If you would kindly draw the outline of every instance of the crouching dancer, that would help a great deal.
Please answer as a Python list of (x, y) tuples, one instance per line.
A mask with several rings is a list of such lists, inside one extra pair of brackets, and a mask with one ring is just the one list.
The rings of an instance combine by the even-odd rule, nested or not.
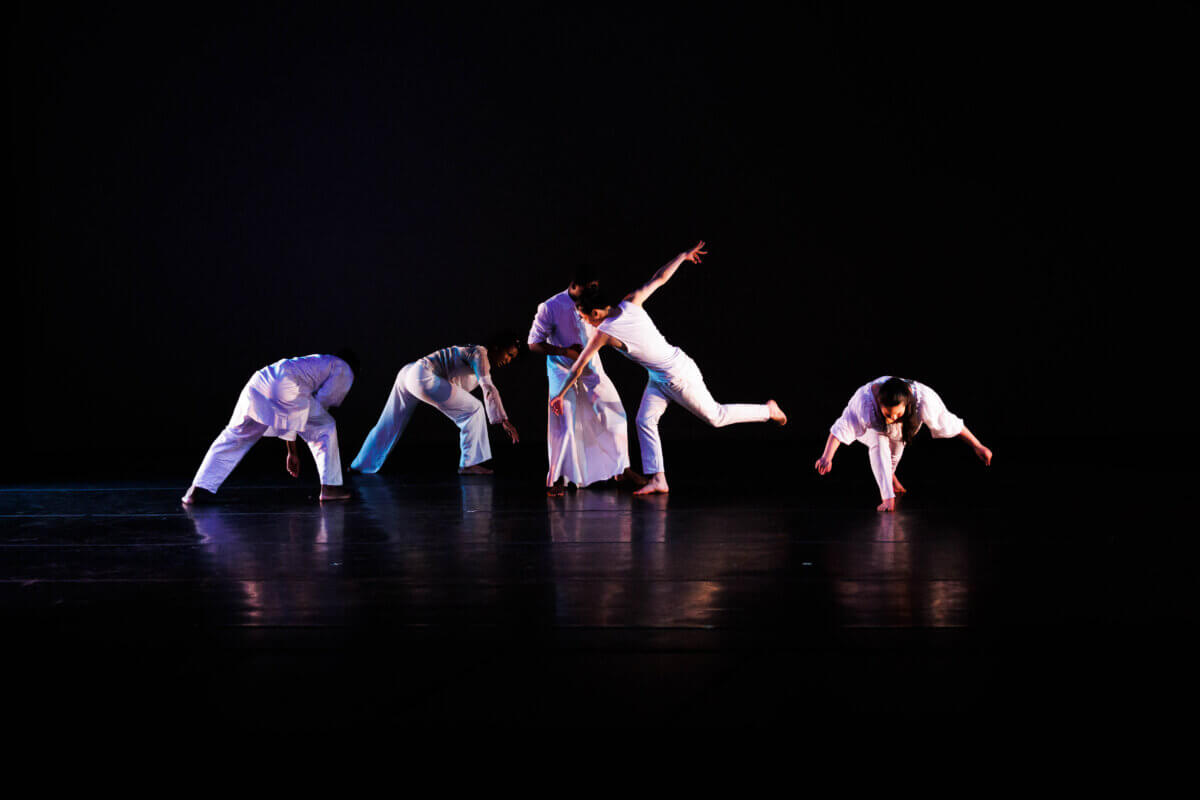
[(316, 355), (280, 360), (256, 372), (244, 387), (228, 425), (211, 445), (182, 502), (189, 506), (198, 500), (197, 488), (215, 494), (234, 468), (257, 441), (264, 436), (284, 439), (287, 449), (285, 469), (293, 478), (300, 475), (300, 462), (295, 440), (298, 436), (306, 442), (315, 460), (321, 484), (320, 501), (348, 499), (350, 492), (344, 488), (336, 425), (328, 410), (341, 404), (352, 386), (357, 359), (348, 350), (335, 355)]
[(821, 476), (831, 471), (834, 454), (840, 445), (859, 441), (868, 446), (871, 467), (880, 490), (882, 501), (876, 510), (894, 512), (896, 496), (906, 491), (894, 474), (906, 446), (910, 443), (923, 424), (927, 426), (934, 438), (959, 438), (967, 442), (985, 465), (991, 465), (992, 453), (966, 427), (962, 419), (950, 412), (936, 392), (924, 384), (896, 377), (883, 376), (859, 388), (852, 397), (840, 417), (832, 426), (823, 452), (814, 467)]

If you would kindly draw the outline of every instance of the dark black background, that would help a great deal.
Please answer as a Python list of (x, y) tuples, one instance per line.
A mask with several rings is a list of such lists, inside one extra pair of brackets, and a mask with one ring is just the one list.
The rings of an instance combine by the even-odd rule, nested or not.
[[(931, 384), (985, 442), (1060, 452), (1126, 441), (1154, 459), (1170, 454), (1181, 413), (1187, 420), (1194, 319), (1197, 11), (1190, 3), (1133, 4), (1123, 9), (964, 4), (928, 7), (803, 4), (785, 11), (740, 3), (670, 9), (532, 6), (397, 8), (390, 4), (181, 4), (168, 9), (21, 3), (9, 19), (11, 215), (8, 315), (16, 360), (7, 392), (18, 455), (5, 466), (13, 477), (81, 468), (91, 475), (168, 464), (191, 470), (228, 416), (249, 373), (278, 358), (355, 346), (365, 365), (338, 420), (347, 462), (376, 418), (398, 367), (444, 345), (480, 340), (502, 325), (526, 330), (538, 302), (563, 288), (574, 263), (598, 262), (610, 287), (624, 292), (701, 237), (711, 256), (683, 271), (647, 305), (662, 330), (695, 358), (720, 401), (779, 399), (794, 421), (782, 434), (759, 425), (712, 432), (680, 411), (663, 421), (670, 440), (749, 442), (769, 436), (814, 448), (855, 387), (880, 374), (904, 374)], [(497, 380), (534, 463), (542, 450), (546, 396), (541, 360), (528, 357)], [(416, 417), (407, 442), (445, 442), (447, 466), (456, 458), (453, 429), (431, 410)], [(632, 414), (645, 373), (613, 354), (605, 358)]]

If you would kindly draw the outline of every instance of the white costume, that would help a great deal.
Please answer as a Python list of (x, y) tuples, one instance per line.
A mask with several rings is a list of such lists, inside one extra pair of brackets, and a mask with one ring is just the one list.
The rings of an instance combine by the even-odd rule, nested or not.
[(769, 407), (764, 404), (718, 404), (711, 395), (695, 362), (679, 348), (669, 344), (642, 307), (626, 300), (619, 304), (621, 314), (607, 318), (598, 325), (597, 329), (620, 340), (624, 346), (622, 353), (648, 370), (649, 378), (637, 415), (638, 434), (644, 473), (648, 475), (665, 471), (661, 442), (658, 431), (658, 421), (670, 403), (675, 402), (714, 427), (746, 422), (764, 422), (770, 419)]
[[(888, 380), (891, 376), (883, 376), (859, 388), (851, 398), (842, 415), (831, 427), (830, 432), (841, 444), (847, 445), (857, 440), (868, 446), (871, 466), (884, 501), (895, 496), (892, 477), (905, 448), (902, 436), (902, 422), (885, 425), (872, 389)], [(959, 435), (964, 429), (963, 420), (947, 410), (941, 398), (929, 387), (916, 381), (909, 381), (914, 397), (915, 411), (921, 424), (926, 425), (934, 438), (951, 438)]]
[(252, 445), (264, 436), (294, 441), (297, 435), (307, 443), (313, 455), (323, 485), (340, 486), (343, 482), (335, 421), (326, 410), (342, 403), (353, 382), (353, 372), (345, 361), (332, 355), (310, 355), (301, 358), (283, 359), (256, 372), (243, 389), (228, 425), (212, 444), (193, 481), (193, 485), (215, 493)]
[[(399, 371), (390, 397), (377, 423), (368, 435), (351, 467), (365, 473), (377, 473), (408, 423), (419, 402), (434, 405), (460, 428), (461, 468), (475, 465), (492, 458), (486, 422), (497, 424), (507, 420), (498, 391), (491, 380), (486, 348), (474, 344), (444, 348), (405, 366)], [(482, 385), (487, 417), (482, 403), (469, 393)]]
[[(549, 467), (545, 485), (550, 486), (562, 478), (581, 487), (621, 475), (629, 465), (626, 415), (615, 387), (604, 371), (598, 352), (591, 359), (572, 388), (563, 396), (563, 413), (559, 417), (547, 408), (547, 438)], [(540, 304), (528, 335), (528, 344), (548, 343), (559, 347), (584, 346), (589, 338), (569, 292), (563, 291)], [(547, 356), (547, 372), (550, 398), (558, 395), (570, 372), (573, 362), (570, 356)]]

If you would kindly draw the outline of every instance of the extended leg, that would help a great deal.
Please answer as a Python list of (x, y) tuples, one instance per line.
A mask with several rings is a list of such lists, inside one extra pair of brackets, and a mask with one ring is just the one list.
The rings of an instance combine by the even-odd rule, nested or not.
[(404, 386), (404, 375), (411, 365), (407, 365), (398, 374), (391, 393), (379, 420), (367, 436), (350, 468), (366, 473), (374, 473), (379, 470), (410, 420), (418, 400), (412, 396)]
[(773, 401), (763, 404), (720, 404), (711, 395), (698, 368), (694, 368), (672, 383), (668, 390), (670, 398), (713, 427), (722, 427), (727, 425), (749, 422), (764, 422), (772, 420), (782, 423), (786, 422), (786, 418)]
[(238, 423), (228, 425), (214, 441), (205, 456), (196, 474), (188, 491), (182, 499), (185, 504), (192, 504), (194, 497), (194, 489), (198, 487), (213, 493), (217, 491), (246, 453), (262, 436), (268, 426), (247, 417)]

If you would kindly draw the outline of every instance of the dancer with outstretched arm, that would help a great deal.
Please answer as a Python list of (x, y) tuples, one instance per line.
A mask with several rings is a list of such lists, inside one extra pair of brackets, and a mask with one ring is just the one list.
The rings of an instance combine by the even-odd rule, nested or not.
[[(368, 435), (351, 465), (351, 469), (365, 473), (374, 473), (379, 470), (420, 403), (432, 405), (453, 421), (460, 430), (459, 474), (489, 474), (493, 471), (482, 464), (492, 458), (487, 428), (488, 421), (502, 426), (514, 444), (519, 441), (517, 430), (507, 417), (498, 390), (492, 380), (492, 369), (505, 366), (519, 354), (519, 344), (515, 337), (502, 336), (488, 346), (466, 345), (443, 348), (401, 368), (380, 418)], [(484, 404), (470, 394), (476, 387), (482, 387)]]
[(832, 426), (822, 455), (814, 465), (819, 475), (826, 475), (832, 468), (832, 462), (839, 445), (860, 441), (868, 447), (870, 464), (879, 488), (882, 500), (877, 511), (894, 512), (896, 496), (906, 492), (894, 473), (906, 447), (924, 424), (934, 438), (960, 438), (970, 446), (985, 465), (991, 465), (992, 453), (966, 427), (962, 419), (949, 411), (937, 393), (931, 388), (916, 381), (888, 376), (883, 376), (859, 388), (852, 397), (840, 417)]
[(788, 419), (773, 399), (761, 404), (720, 404), (712, 396), (697, 365), (683, 350), (668, 343), (643, 307), (644, 302), (670, 279), (685, 261), (698, 264), (706, 253), (702, 240), (695, 247), (678, 255), (658, 270), (647, 283), (627, 295), (614, 307), (600, 290), (584, 292), (576, 304), (580, 316), (595, 329), (586, 346), (573, 365), (561, 390), (549, 403), (554, 414), (562, 414), (565, 395), (578, 378), (591, 357), (603, 346), (610, 345), (648, 371), (648, 380), (637, 415), (638, 436), (644, 472), (649, 481), (634, 494), (644, 495), (669, 492), (658, 422), (671, 402), (677, 403), (710, 425), (717, 427), (738, 423), (773, 421), (783, 426)]

